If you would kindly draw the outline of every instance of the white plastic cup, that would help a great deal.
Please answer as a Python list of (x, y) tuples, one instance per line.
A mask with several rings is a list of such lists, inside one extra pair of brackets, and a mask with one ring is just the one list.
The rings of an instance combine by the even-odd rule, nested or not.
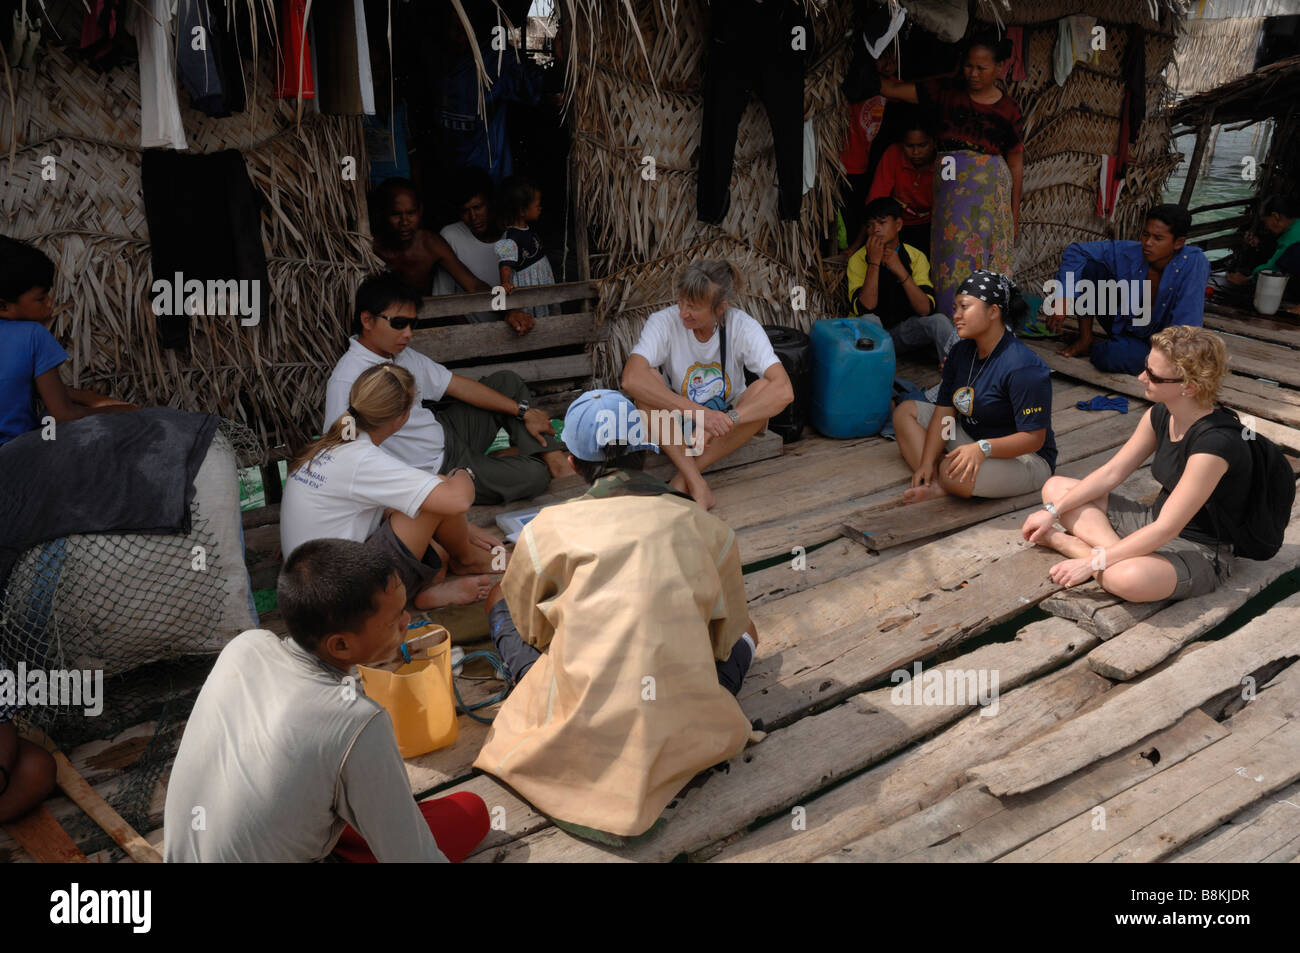
[(1287, 274), (1275, 271), (1263, 271), (1256, 277), (1256, 288), (1254, 298), (1254, 307), (1257, 312), (1264, 315), (1272, 315), (1276, 313), (1281, 303), (1289, 277)]

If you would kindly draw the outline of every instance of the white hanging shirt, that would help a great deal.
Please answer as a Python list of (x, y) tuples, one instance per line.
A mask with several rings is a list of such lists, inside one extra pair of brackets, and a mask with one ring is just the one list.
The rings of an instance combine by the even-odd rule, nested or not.
[(171, 148), (181, 150), (188, 148), (180, 112), (177, 85), (175, 46), (173, 40), (175, 24), (175, 0), (143, 0), (128, 4), (126, 28), (137, 40), (139, 56), (141, 100), (141, 143), (143, 148)]

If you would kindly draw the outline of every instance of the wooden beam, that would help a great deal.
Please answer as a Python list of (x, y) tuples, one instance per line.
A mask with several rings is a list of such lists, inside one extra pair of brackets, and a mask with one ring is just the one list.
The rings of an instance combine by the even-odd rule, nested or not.
[(565, 315), (554, 315), (538, 320), (532, 331), (520, 336), (504, 321), (457, 325), (423, 329), (414, 332), (410, 347), (442, 364), (490, 355), (497, 356), (541, 350), (554, 347), (591, 343), (594, 338), (593, 315), (589, 312)]
[(573, 378), (590, 378), (592, 372), (590, 356), (584, 353), (557, 357), (512, 361), (455, 368), (455, 373), (474, 380), (499, 371), (508, 370), (515, 372), (525, 383)]
[(6, 833), (38, 863), (48, 863), (87, 862), (87, 858), (59, 823), (43, 805), (39, 805), (21, 818), (1, 825)]
[(1251, 221), (1252, 216), (1244, 214), (1228, 218), (1192, 225), (1187, 234), (1188, 240), (1204, 235), (1209, 235), (1228, 230), (1237, 230)]
[(1288, 862), (1300, 855), (1300, 825), (1296, 824), (1297, 810), (1295, 805), (1300, 804), (1300, 783), (1263, 800), (1230, 820), (1216, 830), (1168, 859), (1171, 863), (1257, 863)]
[(162, 863), (162, 855), (134, 830), (85, 780), (62, 752), (57, 750), (52, 753), (55, 759), (57, 770), (57, 782), (60, 788), (131, 856), (137, 863)]
[(1197, 131), (1197, 135), (1193, 152), (1188, 164), (1184, 186), (1178, 203), (1184, 207), (1188, 207), (1199, 173), (1209, 134), (1212, 127), (1215, 108), (1211, 106), (1207, 109), (1205, 117)]
[(1221, 209), (1248, 205), (1254, 201), (1254, 197), (1249, 197), (1204, 205), (1189, 210), (1189, 214), (1194, 216), (1203, 212), (1219, 210)]
[[(541, 305), (557, 304), (596, 297), (595, 283), (588, 281), (573, 282), (517, 289), (505, 298), (506, 310)], [(420, 319), (455, 316), (476, 312), (493, 311), (494, 293), (488, 292), (425, 297), (417, 313)]]
[(1179, 661), (1139, 683), (1110, 702), (1059, 726), (1010, 756), (973, 768), (970, 777), (983, 783), (994, 796), (1017, 794), (1041, 787), (1174, 723), (1185, 713), (1221, 692), (1240, 685), (1242, 678), (1274, 660), (1300, 655), (1300, 631), (1294, 627), (1294, 614), (1300, 607), (1300, 593), (1288, 598), (1232, 634)]

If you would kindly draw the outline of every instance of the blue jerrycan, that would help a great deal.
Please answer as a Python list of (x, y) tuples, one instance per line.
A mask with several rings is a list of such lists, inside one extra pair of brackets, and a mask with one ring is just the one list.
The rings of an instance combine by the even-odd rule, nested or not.
[(861, 318), (837, 318), (814, 321), (811, 333), (812, 365), (811, 398), (811, 423), (824, 436), (844, 438), (876, 435), (890, 418), (890, 402), (896, 363), (894, 345), (889, 332), (872, 322)]

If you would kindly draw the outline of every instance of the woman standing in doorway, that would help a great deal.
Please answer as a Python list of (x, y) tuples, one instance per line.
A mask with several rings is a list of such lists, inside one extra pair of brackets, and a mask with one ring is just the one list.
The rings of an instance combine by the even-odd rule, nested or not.
[(983, 269), (1007, 275), (1012, 270), (1014, 240), (1018, 232), (1023, 175), (1022, 115), (1016, 101), (995, 84), (1000, 67), (1011, 55), (1011, 41), (982, 35), (971, 40), (963, 53), (961, 77), (913, 83), (882, 79), (882, 92), (888, 97), (918, 104), (933, 111), (938, 130), (931, 255), (938, 311), (951, 315), (958, 281), (970, 272)]

